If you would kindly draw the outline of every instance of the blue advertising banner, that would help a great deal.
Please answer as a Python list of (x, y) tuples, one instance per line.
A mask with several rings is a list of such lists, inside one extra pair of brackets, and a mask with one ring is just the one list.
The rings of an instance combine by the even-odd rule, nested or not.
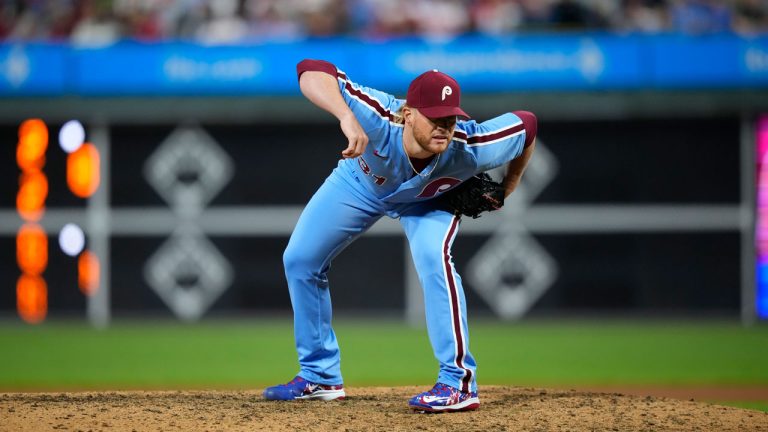
[(495, 38), (468, 36), (447, 40), (405, 39), (378, 41), (338, 38), (297, 42), (224, 46), (207, 46), (191, 43), (148, 44), (128, 41), (105, 47), (91, 48), (49, 44), (0, 44), (0, 94), (8, 96), (67, 95), (105, 96), (122, 95), (225, 95), (229, 96), (294, 95), (298, 93), (295, 77), (295, 64), (303, 58), (319, 58), (332, 61), (355, 81), (387, 91), (403, 93), (412, 78), (428, 69), (439, 69), (454, 76), (468, 93), (560, 90), (570, 91), (717, 88), (755, 88), (768, 86), (768, 37), (743, 38), (733, 35), (694, 37), (675, 35), (648, 36), (599, 34), (578, 35), (532, 35)]
[(59, 95), (65, 92), (67, 76), (69, 70), (67, 58), (70, 52), (68, 46), (56, 45), (0, 45), (0, 95), (36, 96), (41, 95)]

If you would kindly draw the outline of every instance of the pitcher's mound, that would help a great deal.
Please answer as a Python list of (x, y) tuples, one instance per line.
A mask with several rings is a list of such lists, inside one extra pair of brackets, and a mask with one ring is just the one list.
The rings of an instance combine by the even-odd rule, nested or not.
[(419, 387), (375, 388), (348, 388), (345, 401), (322, 402), (318, 401), (272, 402), (263, 400), (260, 391), (95, 392), (83, 393), (0, 393), (0, 431), (42, 431), (46, 430), (89, 431), (252, 431), (256, 430), (359, 431), (377, 430), (400, 431), (434, 430), (443, 431), (724, 431), (768, 431), (768, 413), (690, 401), (616, 394), (493, 386), (480, 386), (481, 407), (476, 411), (446, 414), (418, 414), (406, 407), (408, 398), (426, 389)]

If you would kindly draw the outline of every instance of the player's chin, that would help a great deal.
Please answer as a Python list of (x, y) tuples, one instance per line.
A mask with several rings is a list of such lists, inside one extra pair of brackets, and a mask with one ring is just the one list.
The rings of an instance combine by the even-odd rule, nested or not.
[(428, 150), (433, 153), (442, 153), (447, 149), (450, 142), (449, 138), (446, 137), (442, 138), (437, 138), (433, 137), (430, 141)]

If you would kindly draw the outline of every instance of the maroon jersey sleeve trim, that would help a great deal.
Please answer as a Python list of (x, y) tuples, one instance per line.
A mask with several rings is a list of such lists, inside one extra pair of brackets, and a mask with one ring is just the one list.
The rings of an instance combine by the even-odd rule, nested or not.
[(346, 76), (340, 73), (337, 75), (345, 81), (345, 90), (352, 96), (357, 98), (361, 101), (369, 106), (379, 114), (379, 116), (389, 121), (394, 121), (394, 116), (391, 111), (387, 109), (376, 100), (360, 90), (356, 89), (346, 80)]
[(393, 114), (376, 100), (360, 90), (353, 87), (348, 80), (347, 76), (342, 72), (337, 70), (336, 66), (329, 62), (321, 60), (306, 59), (297, 64), (297, 74), (300, 79), (301, 74), (307, 71), (321, 71), (333, 76), (335, 78), (339, 78), (344, 81), (344, 88), (351, 96), (368, 105), (383, 118), (390, 121), (394, 120)]
[(512, 113), (519, 117), (522, 121), (526, 132), (526, 138), (525, 142), (524, 147), (527, 147), (531, 145), (536, 135), (537, 131), (537, 120), (536, 116), (532, 113), (527, 111), (513, 111)]
[(324, 72), (337, 78), (337, 68), (332, 63), (325, 61), (321, 60), (305, 59), (297, 64), (297, 78), (301, 79), (300, 78), (303, 73), (307, 71), (317, 71)]

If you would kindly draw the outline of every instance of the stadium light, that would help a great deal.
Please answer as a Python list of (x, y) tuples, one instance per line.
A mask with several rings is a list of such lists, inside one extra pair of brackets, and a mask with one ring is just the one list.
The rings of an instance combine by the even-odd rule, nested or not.
[(41, 119), (28, 119), (20, 125), (18, 133), (19, 138), (16, 155), (17, 163), (22, 172), (20, 177), (16, 203), (17, 212), (27, 223), (21, 226), (17, 234), (17, 263), (22, 273), (17, 282), (16, 290), (17, 298), (17, 312), (24, 321), (34, 324), (43, 321), (47, 313), (47, 285), (42, 275), (48, 265), (48, 242), (47, 235), (41, 226), (33, 222), (41, 220), (45, 211), (45, 201), (48, 195), (48, 180), (42, 169), (45, 164), (45, 153), (48, 147), (48, 128)]
[(25, 172), (41, 170), (45, 162), (45, 154), (48, 144), (48, 130), (44, 122), (39, 119), (30, 119), (23, 122), (19, 128), (19, 139), (17, 147), (17, 162), (20, 168)]
[(45, 201), (48, 195), (49, 186), (47, 177), (40, 171), (32, 171), (23, 173), (20, 177), (20, 186), (17, 195), (16, 203), (17, 211), (22, 219), (26, 221), (38, 221), (42, 218), (44, 211)]
[(17, 235), (17, 263), (19, 267), (24, 273), (32, 275), (40, 275), (46, 269), (48, 261), (48, 242), (46, 233), (40, 226), (34, 223), (27, 223), (20, 228)]
[(41, 276), (37, 275), (22, 274), (17, 281), (17, 310), (21, 318), (32, 325), (41, 322), (46, 318), (48, 301), (47, 296), (47, 285), (45, 281)]
[(74, 257), (82, 252), (85, 244), (85, 236), (83, 230), (78, 225), (71, 223), (67, 223), (62, 229), (59, 234), (59, 239), (58, 237), (59, 244), (63, 252), (68, 255)]
[(77, 120), (70, 120), (63, 125), (59, 133), (59, 145), (65, 152), (70, 153), (74, 152), (80, 148), (85, 141), (85, 131), (83, 125)]
[(100, 264), (97, 256), (88, 250), (84, 250), (78, 259), (78, 282), (80, 290), (85, 296), (91, 296), (98, 290), (100, 274)]
[(77, 196), (83, 198), (88, 198), (95, 192), (98, 187), (100, 181), (99, 170), (99, 155), (98, 151), (94, 145), (90, 143), (84, 143), (80, 148), (68, 155), (67, 160), (67, 174), (66, 172), (67, 183), (71, 191)]

